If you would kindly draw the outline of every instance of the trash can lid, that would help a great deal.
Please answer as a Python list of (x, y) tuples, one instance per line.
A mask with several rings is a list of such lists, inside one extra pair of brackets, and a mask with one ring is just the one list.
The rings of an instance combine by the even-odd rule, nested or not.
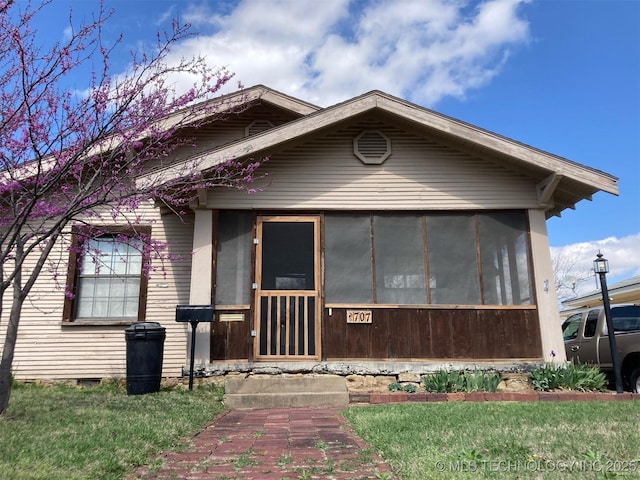
[(136, 322), (127, 327), (125, 331), (148, 330), (167, 330), (163, 327), (157, 322)]
[(125, 329), (125, 339), (140, 339), (149, 337), (156, 338), (164, 338), (165, 334), (166, 328), (161, 326), (158, 322), (137, 322), (132, 324)]

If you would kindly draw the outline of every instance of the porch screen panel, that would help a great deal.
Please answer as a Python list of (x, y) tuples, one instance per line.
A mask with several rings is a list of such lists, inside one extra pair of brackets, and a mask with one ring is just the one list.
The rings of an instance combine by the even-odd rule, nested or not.
[(429, 283), (431, 295), (431, 304), (451, 304), (474, 305), (482, 304), (479, 285), (478, 265), (476, 248), (475, 224), (473, 215), (433, 215), (427, 217), (427, 241), (429, 272)]
[(251, 257), (253, 218), (251, 213), (221, 212), (219, 216), (218, 233), (215, 303), (219, 305), (246, 305), (250, 303), (251, 287)]
[(390, 304), (423, 304), (427, 302), (426, 292), (424, 262), (424, 252), (421, 216), (406, 215), (404, 216), (374, 216), (373, 221), (376, 282), (377, 303)]
[(326, 215), (325, 220), (325, 287), (326, 301), (332, 303), (373, 303), (373, 285), (371, 243), (371, 228), (369, 215)]
[(482, 268), (482, 275), (485, 303), (499, 305), (527, 305), (532, 304), (528, 249), (526, 231), (526, 219), (523, 212), (497, 212), (497, 213), (478, 215)]

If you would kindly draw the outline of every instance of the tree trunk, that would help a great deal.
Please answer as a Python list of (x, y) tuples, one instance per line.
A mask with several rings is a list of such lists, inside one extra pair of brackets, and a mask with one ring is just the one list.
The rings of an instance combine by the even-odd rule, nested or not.
[(22, 306), (24, 302), (24, 297), (20, 288), (21, 280), (20, 273), (15, 277), (13, 300), (6, 332), (0, 364), (0, 415), (4, 414), (8, 408), (12, 383), (12, 365), (15, 349)]
[[(22, 307), (25, 298), (22, 286), (22, 272), (21, 268), (17, 268), (13, 282), (13, 299), (6, 331), (0, 364), (0, 415), (4, 414), (8, 408), (12, 383), (12, 365), (17, 339), (18, 329)], [(24, 245), (19, 241), (16, 246), (16, 264), (19, 265), (18, 260), (22, 259), (24, 255)]]

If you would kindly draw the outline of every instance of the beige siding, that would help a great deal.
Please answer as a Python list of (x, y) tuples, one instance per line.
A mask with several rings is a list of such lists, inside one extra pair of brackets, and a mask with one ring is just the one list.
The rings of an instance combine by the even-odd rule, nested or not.
[[(61, 324), (64, 295), (62, 286), (56, 286), (50, 273), (44, 270), (25, 303), (22, 314), (13, 366), (16, 379), (99, 378), (126, 375), (126, 345), (123, 326), (74, 326)], [(179, 376), (186, 361), (188, 325), (176, 324), (175, 319), (175, 304), (188, 303), (189, 297), (193, 220), (189, 217), (184, 224), (171, 215), (159, 216), (159, 210), (151, 207), (145, 210), (145, 222), (151, 223), (153, 238), (168, 242), (172, 255), (181, 255), (180, 259), (165, 263), (166, 277), (161, 273), (152, 273), (149, 283), (146, 316), (147, 321), (158, 321), (167, 329), (164, 350), (163, 376)], [(51, 257), (58, 265), (57, 269), (63, 282), (66, 277), (68, 258), (66, 247), (61, 241), (58, 249)], [(0, 331), (0, 341), (4, 342), (8, 303), (6, 300)]]
[(188, 140), (185, 145), (178, 148), (171, 156), (170, 160), (187, 158), (208, 150), (220, 147), (246, 137), (246, 128), (255, 121), (268, 120), (275, 126), (281, 125), (296, 118), (296, 116), (276, 108), (265, 105), (257, 105), (240, 114), (232, 114), (226, 115), (219, 120), (195, 129), (183, 131), (183, 137)]
[[(356, 124), (324, 134), (303, 144), (263, 154), (271, 158), (260, 168), (269, 175), (258, 181), (256, 186), (264, 188), (256, 194), (248, 195), (242, 191), (218, 190), (209, 195), (209, 207), (216, 208), (355, 209), (375, 209), (404, 210), (408, 209), (451, 210), (516, 208), (537, 208), (536, 182), (514, 170), (510, 170), (499, 164), (438, 143), (430, 138), (404, 132), (390, 125), (373, 121), (362, 121)], [(365, 165), (353, 154), (353, 139), (361, 132), (368, 129), (379, 130), (391, 139), (391, 156), (381, 165)]]

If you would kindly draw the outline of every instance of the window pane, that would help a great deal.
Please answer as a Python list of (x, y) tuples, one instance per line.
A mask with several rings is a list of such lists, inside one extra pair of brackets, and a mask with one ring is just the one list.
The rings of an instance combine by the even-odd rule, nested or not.
[(595, 335), (599, 313), (599, 310), (590, 310), (588, 314), (585, 322), (584, 333), (584, 337), (587, 338), (593, 337)]
[(83, 288), (84, 286), (81, 282), (80, 286), (79, 293), (76, 297), (76, 305), (77, 311), (76, 316), (79, 318), (89, 318), (92, 316), (93, 302), (92, 290), (89, 288)]
[(113, 274), (118, 275), (126, 275), (128, 270), (128, 259), (127, 255), (126, 250), (124, 252), (118, 249), (114, 254), (112, 258), (112, 262)]
[(140, 282), (140, 277), (129, 277), (123, 280), (126, 287), (124, 296), (129, 297), (133, 297), (137, 298), (139, 296)]
[(106, 275), (110, 275), (114, 274), (115, 262), (114, 253), (115, 247), (115, 241), (112, 239), (100, 239), (97, 244), (98, 252), (92, 252), (96, 257), (97, 265), (98, 263), (97, 272), (99, 274)]
[(108, 318), (108, 311), (109, 303), (108, 299), (94, 299), (92, 312), (91, 317), (96, 318)]
[(264, 222), (262, 226), (262, 264), (261, 289), (266, 290), (313, 290), (315, 286), (315, 253), (314, 222)]
[(111, 280), (110, 285), (110, 289), (109, 296), (112, 298), (124, 298), (126, 293), (125, 283), (124, 279), (115, 278)]
[(581, 319), (583, 314), (579, 313), (572, 316), (567, 319), (562, 325), (563, 337), (565, 341), (573, 339), (577, 337)]
[(369, 215), (325, 215), (325, 291), (327, 303), (373, 303), (373, 288), (370, 219)]
[(529, 264), (527, 241), (526, 220), (523, 212), (501, 212), (489, 214), (478, 215), (481, 254), (482, 260), (482, 275), (485, 303), (497, 305), (520, 305), (532, 303), (530, 287)]
[(217, 255), (215, 303), (221, 305), (244, 305), (250, 303), (251, 283), (250, 277), (251, 269), (251, 259), (253, 215), (246, 213), (221, 212), (219, 217)]
[(81, 274), (92, 275), (96, 273), (97, 267), (98, 257), (100, 256), (99, 249), (98, 240), (90, 240), (84, 244), (82, 257), (81, 270)]
[(427, 303), (425, 282), (422, 226), (421, 217), (417, 216), (374, 216), (373, 223), (377, 294), (377, 303), (396, 304), (423, 304)]
[(138, 314), (138, 299), (137, 298), (133, 299), (127, 299), (124, 305), (123, 318), (137, 318)]
[(445, 304), (476, 305), (481, 304), (479, 285), (474, 223), (474, 217), (470, 215), (437, 215), (427, 217), (427, 245), (429, 268), (429, 281), (431, 296), (431, 304)]
[(115, 317), (119, 318), (124, 317), (124, 304), (125, 302), (121, 299), (113, 299), (109, 301), (109, 308), (108, 317)]
[(96, 278), (94, 285), (94, 298), (108, 298), (110, 293), (111, 285), (112, 282), (110, 278)]
[(132, 275), (141, 275), (142, 271), (142, 252), (135, 250), (131, 252), (128, 258), (128, 263), (127, 274)]

